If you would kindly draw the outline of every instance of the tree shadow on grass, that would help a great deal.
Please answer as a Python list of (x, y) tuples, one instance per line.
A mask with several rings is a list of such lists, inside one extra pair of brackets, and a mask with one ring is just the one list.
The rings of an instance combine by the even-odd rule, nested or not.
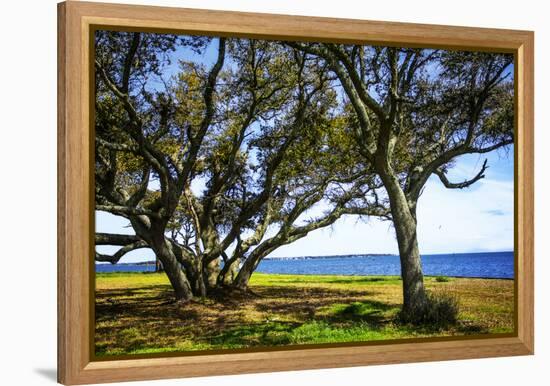
[[(129, 353), (142, 350), (155, 350), (162, 349), (182, 351), (215, 348), (237, 348), (323, 342), (344, 342), (356, 339), (355, 333), (365, 334), (366, 339), (382, 339), (388, 326), (391, 333), (434, 334), (438, 330), (428, 327), (400, 326), (395, 323), (395, 314), (401, 305), (388, 302), (369, 300), (380, 294), (380, 289), (368, 288), (361, 290), (315, 286), (307, 287), (287, 286), (253, 287), (254, 295), (245, 292), (225, 295), (221, 292), (210, 298), (182, 304), (173, 302), (173, 291), (166, 284), (139, 288), (99, 290), (96, 295), (96, 353), (107, 355), (114, 353)], [(473, 321), (466, 323), (461, 323), (445, 333), (475, 334), (484, 332), (482, 327)]]
[(372, 296), (378, 294), (379, 292), (363, 289), (359, 290), (318, 287), (298, 287), (276, 286), (260, 288), (255, 289), (256, 293), (264, 297), (274, 299), (280, 298), (291, 301), (296, 300), (305, 301), (310, 300), (314, 302), (325, 302), (334, 299), (346, 299), (363, 298), (366, 296)]
[(103, 317), (109, 318), (114, 317), (118, 317), (130, 314), (134, 317), (145, 317), (156, 314), (162, 314), (168, 311), (175, 310), (173, 293), (169, 287), (164, 285), (158, 285), (145, 288), (134, 288), (96, 291), (95, 303), (96, 317), (100, 318)]
[(395, 321), (402, 329), (421, 334), (433, 336), (462, 335), (480, 335), (487, 334), (490, 332), (488, 328), (480, 323), (468, 320), (458, 320), (454, 323), (436, 323), (415, 325), (408, 323), (401, 322), (397, 317)]
[(291, 331), (303, 324), (296, 322), (265, 322), (263, 323), (249, 323), (222, 331), (217, 334), (204, 337), (204, 340), (216, 346), (235, 347), (270, 346), (290, 344), (291, 342), (290, 337)]
[(345, 322), (365, 322), (374, 327), (380, 327), (385, 324), (394, 320), (394, 317), (388, 317), (386, 312), (397, 308), (396, 305), (375, 301), (363, 300), (345, 304), (335, 304), (330, 311), (329, 315), (325, 316), (323, 319), (330, 322), (336, 322), (340, 323)]
[(328, 307), (336, 303), (360, 301), (374, 292), (310, 287), (261, 287), (252, 289), (259, 295), (251, 295), (247, 293), (235, 293), (225, 296), (221, 293), (211, 298), (188, 303), (183, 305), (172, 302), (173, 294), (169, 287), (164, 285), (156, 285), (143, 288), (101, 290), (96, 293), (96, 353), (101, 354), (113, 349), (125, 352), (162, 347), (173, 347), (184, 341), (193, 343), (227, 347), (244, 347), (262, 345), (275, 345), (288, 344), (290, 331), (304, 323), (317, 320), (316, 313), (324, 307)]
[[(389, 311), (397, 309), (398, 305), (366, 300), (365, 297), (373, 294), (366, 291), (344, 291), (336, 289), (317, 288), (307, 288), (269, 287), (269, 298), (265, 297), (260, 301), (253, 302), (254, 310), (269, 315), (264, 322), (246, 322), (204, 337), (204, 341), (215, 346), (243, 347), (264, 346), (272, 346), (294, 344), (305, 334), (314, 340), (331, 339), (335, 336), (347, 336), (345, 332), (355, 329), (379, 331), (393, 318), (387, 316)], [(292, 319), (279, 321), (278, 317)]]
[(310, 320), (314, 319), (319, 310), (333, 305), (337, 303), (360, 301), (367, 296), (372, 296), (377, 293), (373, 291), (359, 291), (351, 290), (331, 289), (319, 287), (300, 287), (296, 288), (280, 287), (269, 287), (258, 292), (264, 297), (264, 301), (258, 301), (254, 303), (255, 310), (260, 312), (277, 314), (285, 316), (294, 316), (294, 318), (305, 320)]

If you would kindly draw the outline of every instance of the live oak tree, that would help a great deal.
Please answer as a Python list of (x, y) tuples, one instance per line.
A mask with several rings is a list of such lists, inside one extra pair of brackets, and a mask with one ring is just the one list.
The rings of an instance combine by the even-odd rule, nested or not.
[[(379, 202), (370, 166), (357, 161), (351, 141), (343, 135), (346, 123), (342, 118), (338, 100), (325, 67), (318, 59), (279, 44), (239, 39), (179, 38), (169, 35), (99, 32), (96, 39), (96, 208), (128, 219), (136, 235), (96, 234), (96, 245), (120, 245), (120, 249), (113, 255), (96, 253), (96, 260), (114, 262), (136, 248), (151, 248), (161, 262), (179, 300), (187, 300), (194, 296), (205, 296), (213, 287), (230, 286), (243, 289), (260, 260), (277, 248), (307, 235), (310, 231), (333, 224), (342, 214), (387, 215), (387, 210)], [(182, 61), (172, 80), (162, 76), (169, 52), (182, 47), (199, 52), (216, 47), (211, 65)], [(304, 219), (304, 215), (319, 202), (326, 208), (320, 215)], [(163, 85), (152, 88), (152, 78)]]
[[(343, 215), (379, 216), (393, 220), (400, 255), (403, 283), (403, 315), (410, 321), (421, 322), (430, 306), (425, 292), (417, 236), (417, 204), (428, 179), (434, 175), (449, 189), (464, 189), (484, 177), (487, 161), (469, 181), (451, 182), (446, 174), (460, 155), (487, 153), (513, 144), (513, 101), (512, 56), (503, 54), (307, 43), (272, 42), (243, 39), (179, 38), (171, 35), (101, 32), (96, 37), (96, 208), (128, 219), (136, 235), (96, 234), (96, 245), (117, 245), (121, 247), (114, 255), (96, 254), (96, 260), (115, 262), (134, 248), (150, 248), (160, 260), (179, 300), (208, 294), (214, 287), (244, 288), (260, 261), (279, 247), (306, 236), (309, 232), (332, 224)], [(208, 62), (181, 61), (171, 77), (165, 75), (166, 63), (174, 49), (211, 54)], [(311, 215), (319, 205), (323, 210), (316, 216)]]
[(284, 43), (289, 46), (323, 59), (324, 63), (337, 78), (347, 99), (349, 126), (363, 160), (371, 166), (385, 188), (400, 254), (404, 304), (402, 313), (406, 320), (422, 323), (430, 306), (424, 286), (417, 234), (417, 204), (428, 179), (434, 175), (449, 189), (464, 189), (482, 179), (488, 166), (486, 159), (478, 173), (469, 180), (452, 183), (446, 175), (456, 158), (466, 154), (483, 154), (513, 144), (513, 56), (508, 54), (469, 52), (330, 44), (298, 43)]
[[(178, 298), (185, 299), (191, 297), (191, 287), (177, 260), (181, 250), (164, 235), (168, 223), (179, 202), (186, 181), (196, 160), (199, 147), (213, 114), (212, 101), (215, 83), (225, 58), (225, 41), (220, 39), (217, 59), (207, 76), (203, 94), (208, 108), (198, 126), (187, 133), (189, 146), (185, 153), (175, 157), (161, 150), (164, 144), (162, 133), (171, 131), (168, 119), (170, 111), (166, 95), (146, 89), (148, 77), (161, 74), (162, 63), (169, 51), (173, 51), (178, 43), (178, 38), (168, 35), (123, 34), (106, 32), (96, 33), (96, 208), (128, 218), (137, 236), (107, 235), (96, 235), (96, 245), (122, 245), (121, 249), (112, 256), (96, 255), (96, 259), (115, 261), (130, 250), (143, 247), (151, 248), (161, 262)], [(151, 193), (149, 186), (152, 175), (158, 182), (160, 191)]]

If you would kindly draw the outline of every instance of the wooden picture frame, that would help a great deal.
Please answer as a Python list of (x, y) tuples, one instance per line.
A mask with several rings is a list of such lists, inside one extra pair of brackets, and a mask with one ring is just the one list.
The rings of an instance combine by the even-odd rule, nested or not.
[[(534, 110), (534, 33), (527, 31), (507, 30), (293, 16), (79, 2), (68, 1), (58, 5), (58, 324), (58, 382), (65, 384), (77, 384), (231, 374), (443, 360), (507, 356), (532, 354), (534, 349), (534, 170)], [(375, 44), (505, 51), (515, 54), (516, 105), (515, 174), (516, 331), (512, 336), (477, 339), (440, 339), (399, 343), (379, 342), (372, 344), (240, 352), (98, 361), (91, 356), (90, 343), (93, 339), (93, 263), (85, 257), (93, 251), (93, 174), (90, 167), (94, 144), (90, 132), (91, 71), (90, 50), (91, 34), (96, 26), (128, 30), (190, 33), (282, 39), (370, 43)]]

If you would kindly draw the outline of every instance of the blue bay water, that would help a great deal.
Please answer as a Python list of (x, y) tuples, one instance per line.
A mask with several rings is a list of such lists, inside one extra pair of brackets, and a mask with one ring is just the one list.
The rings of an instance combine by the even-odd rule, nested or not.
[[(277, 274), (324, 274), (347, 275), (400, 275), (400, 265), (398, 256), (390, 255), (386, 256), (374, 255), (355, 255), (353, 256), (321, 257), (283, 258), (264, 259), (258, 266), (257, 272)], [(514, 252), (491, 252), (489, 253), (469, 253), (422, 255), (422, 262), (424, 275), (437, 275), (463, 277), (514, 278)], [(120, 264), (116, 265), (106, 264), (96, 264), (96, 272), (141, 272), (154, 271), (154, 265)]]
[[(291, 274), (329, 274), (352, 275), (400, 275), (400, 265), (398, 256), (357, 255), (348, 257), (312, 258), (303, 258), (294, 260), (280, 259), (265, 259), (258, 266), (257, 272)], [(438, 275), (464, 277), (514, 278), (514, 257), (513, 252), (497, 252), (491, 253), (443, 254), (421, 256), (424, 275)]]

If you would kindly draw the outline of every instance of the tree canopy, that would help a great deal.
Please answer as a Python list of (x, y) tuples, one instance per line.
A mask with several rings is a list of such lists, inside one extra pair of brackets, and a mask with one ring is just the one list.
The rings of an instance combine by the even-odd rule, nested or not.
[[(306, 236), (310, 231), (331, 225), (343, 215), (376, 216), (393, 221), (401, 256), (405, 306), (409, 310), (426, 308), (416, 234), (416, 205), (429, 176), (436, 175), (447, 188), (465, 188), (484, 177), (487, 163), (468, 181), (451, 182), (446, 175), (458, 155), (489, 152), (513, 144), (513, 56), (504, 54), (316, 43), (283, 42), (235, 38), (212, 38), (140, 33), (97, 31), (96, 43), (96, 208), (128, 219), (136, 235), (96, 234), (96, 245), (120, 245), (115, 255), (96, 254), (96, 261), (118, 262), (126, 253), (137, 248), (151, 248), (161, 262), (179, 300), (208, 294), (212, 288), (228, 286), (243, 289), (260, 261), (279, 247)], [(323, 213), (312, 216), (313, 208), (324, 207)], [(182, 52), (177, 63), (168, 62)]]

